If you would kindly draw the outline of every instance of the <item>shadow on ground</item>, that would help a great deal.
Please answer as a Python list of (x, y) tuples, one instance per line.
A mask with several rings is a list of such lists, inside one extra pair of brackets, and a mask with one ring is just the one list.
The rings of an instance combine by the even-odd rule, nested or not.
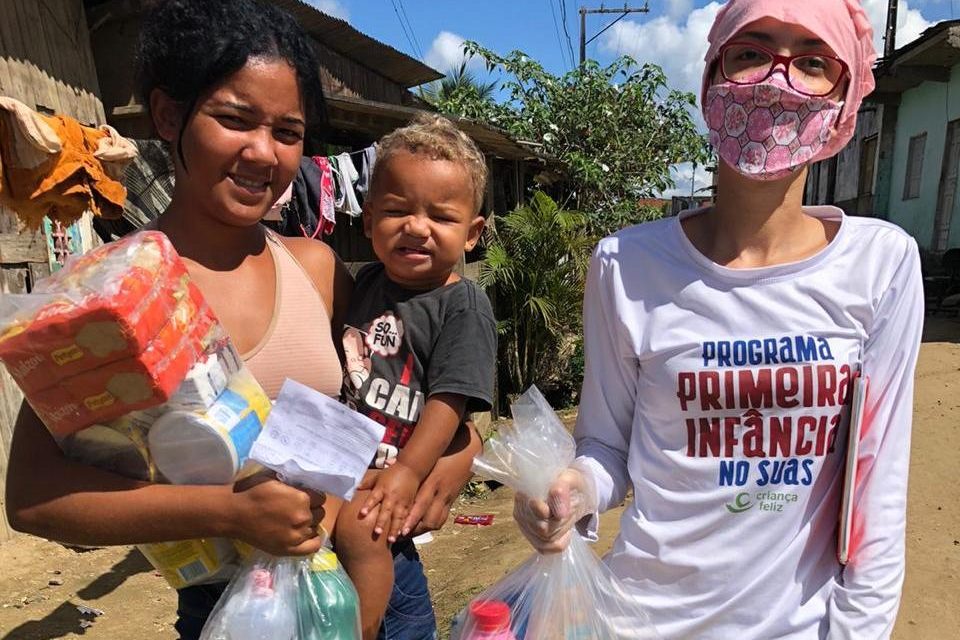
[[(51, 640), (64, 637), (69, 634), (84, 635), (87, 629), (95, 625), (97, 617), (102, 613), (70, 598), (40, 620), (29, 621), (11, 630), (4, 638), (11, 640)], [(76, 600), (81, 601), (98, 599), (114, 591), (133, 575), (154, 570), (138, 550), (131, 549), (125, 557), (88, 585), (77, 591)]]

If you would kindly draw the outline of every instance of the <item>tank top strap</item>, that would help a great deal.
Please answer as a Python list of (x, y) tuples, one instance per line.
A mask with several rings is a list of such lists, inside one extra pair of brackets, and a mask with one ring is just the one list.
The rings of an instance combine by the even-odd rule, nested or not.
[(277, 275), (275, 314), (267, 333), (257, 348), (244, 356), (247, 365), (271, 399), (275, 399), (285, 379), (290, 378), (330, 396), (337, 396), (340, 392), (342, 377), (340, 360), (334, 345), (328, 309), (315, 283), (301, 264), (285, 245), (280, 237), (267, 230), (267, 245), (274, 259)]
[(328, 310), (321, 294), (314, 281), (302, 265), (286, 246), (279, 235), (267, 228), (267, 236), (268, 245), (274, 257), (278, 270), (278, 278), (285, 287), (292, 287), (298, 297), (308, 294), (316, 296), (316, 300), (323, 309), (325, 316), (329, 317)]

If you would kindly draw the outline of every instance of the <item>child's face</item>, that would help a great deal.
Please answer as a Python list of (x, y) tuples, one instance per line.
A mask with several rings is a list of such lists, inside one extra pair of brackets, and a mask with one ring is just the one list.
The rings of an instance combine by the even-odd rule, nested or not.
[(390, 279), (403, 286), (415, 289), (431, 289), (456, 281), (453, 270), (464, 251), (472, 250), (479, 239), (484, 222), (475, 209), (472, 185), (464, 167), (457, 163), (445, 160), (433, 160), (426, 156), (403, 151), (391, 156), (385, 164), (378, 165), (376, 182), (364, 209), (364, 225), (366, 236), (372, 239), (374, 251), (383, 264)]

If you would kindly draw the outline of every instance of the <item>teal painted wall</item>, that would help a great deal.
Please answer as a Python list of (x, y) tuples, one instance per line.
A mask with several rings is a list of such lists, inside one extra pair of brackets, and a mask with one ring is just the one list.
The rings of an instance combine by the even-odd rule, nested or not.
[[(915, 237), (921, 247), (930, 248), (933, 238), (933, 230), (942, 166), (947, 125), (949, 121), (960, 118), (960, 65), (952, 68), (950, 83), (924, 82), (919, 86), (904, 93), (900, 107), (895, 140), (891, 187), (888, 205), (889, 220), (901, 226)], [(903, 194), (910, 137), (927, 132), (920, 189), (920, 197), (903, 201)], [(953, 207), (949, 246), (960, 246), (960, 191)]]

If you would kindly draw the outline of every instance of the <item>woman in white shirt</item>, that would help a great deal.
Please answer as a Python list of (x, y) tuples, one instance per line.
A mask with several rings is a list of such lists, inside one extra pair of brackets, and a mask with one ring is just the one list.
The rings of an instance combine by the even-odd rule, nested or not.
[[(563, 550), (576, 524), (585, 535), (595, 534), (598, 513), (621, 504), (630, 488), (635, 497), (622, 516), (619, 534), (606, 562), (647, 609), (664, 639), (888, 638), (893, 628), (903, 579), (905, 510), (914, 371), (924, 316), (917, 243), (900, 229), (876, 219), (847, 217), (835, 207), (802, 207), (807, 164), (835, 155), (851, 139), (861, 99), (873, 89), (872, 29), (858, 0), (731, 0), (722, 8), (711, 31), (701, 100), (711, 140), (720, 157), (716, 205), (622, 231), (601, 241), (592, 259), (584, 306), (586, 370), (577, 429), (578, 460), (556, 483), (547, 502), (518, 497), (516, 515), (529, 540), (541, 551)], [(858, 371), (869, 380), (855, 491), (850, 563), (843, 567), (837, 560), (837, 530), (852, 382)]]

